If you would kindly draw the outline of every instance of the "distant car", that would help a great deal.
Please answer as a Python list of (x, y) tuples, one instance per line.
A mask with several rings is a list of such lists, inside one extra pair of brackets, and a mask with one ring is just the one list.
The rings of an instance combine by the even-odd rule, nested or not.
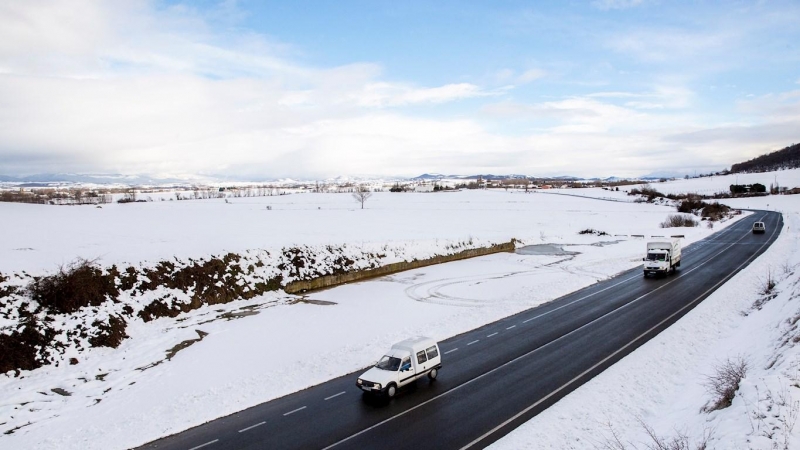
[(765, 226), (764, 222), (755, 222), (753, 225), (752, 232), (755, 234), (765, 233)]

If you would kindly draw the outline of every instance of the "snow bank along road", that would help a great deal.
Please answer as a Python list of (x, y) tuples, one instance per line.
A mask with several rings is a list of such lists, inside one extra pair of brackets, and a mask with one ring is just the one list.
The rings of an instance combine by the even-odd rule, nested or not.
[[(681, 269), (676, 275), (658, 279), (644, 278), (639, 267), (556, 300), (441, 342), (444, 364), (437, 381), (422, 380), (389, 402), (363, 398), (355, 383), (359, 371), (291, 395), (283, 397), (151, 443), (140, 448), (177, 449), (353, 449), (376, 448), (409, 449), (429, 448), (458, 449), (485, 447), (540, 412), (678, 320), (723, 283), (761, 254), (777, 237), (784, 223), (779, 213), (759, 211), (732, 226), (684, 249)], [(753, 221), (765, 221), (768, 233), (754, 236), (751, 231)]]

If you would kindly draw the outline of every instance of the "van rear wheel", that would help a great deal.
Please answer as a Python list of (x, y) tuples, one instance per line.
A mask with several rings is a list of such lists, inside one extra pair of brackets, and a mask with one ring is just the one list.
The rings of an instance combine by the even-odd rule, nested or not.
[(428, 377), (430, 378), (431, 381), (437, 380), (436, 379), (438, 375), (438, 370), (434, 368), (428, 373)]

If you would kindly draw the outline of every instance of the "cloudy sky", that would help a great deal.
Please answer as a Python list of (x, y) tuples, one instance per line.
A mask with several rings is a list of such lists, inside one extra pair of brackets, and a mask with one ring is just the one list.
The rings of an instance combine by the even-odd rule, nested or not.
[(218, 1), (0, 0), (0, 174), (18, 176), (40, 173), (115, 173), (166, 176), (224, 176), (251, 180), (282, 177), (319, 178), (340, 175), (369, 176), (415, 176), (428, 171), (453, 174), (510, 173), (534, 175), (633, 176), (665, 171), (685, 173), (716, 171), (735, 163), (800, 141), (800, 5), (795, 1), (660, 1), (656, 0), (522, 1)]

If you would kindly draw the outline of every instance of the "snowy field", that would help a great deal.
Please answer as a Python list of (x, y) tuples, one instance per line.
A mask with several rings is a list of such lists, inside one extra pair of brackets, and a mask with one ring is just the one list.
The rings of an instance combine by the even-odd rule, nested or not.
[(212, 255), (254, 249), (279, 249), (284, 246), (352, 243), (429, 242), (475, 238), (506, 242), (511, 238), (549, 242), (572, 241), (580, 229), (592, 228), (615, 234), (650, 233), (671, 211), (663, 207), (626, 205), (549, 197), (539, 193), (492, 191), (465, 191), (438, 193), (374, 193), (362, 210), (349, 194), (294, 194), (281, 196), (228, 199), (196, 200), (103, 205), (102, 209), (92, 206), (62, 206), (2, 203), (0, 207), (5, 232), (0, 234), (0, 272), (9, 273), (24, 270), (35, 273), (50, 271), (79, 257), (94, 259), (105, 265)]
[[(446, 242), (471, 238), (498, 242), (517, 237), (525, 244), (557, 243), (577, 255), (500, 254), (417, 270), (297, 297), (273, 293), (249, 300), (203, 308), (172, 319), (130, 323), (129, 338), (117, 349), (95, 348), (81, 355), (79, 364), (40, 368), (17, 377), (0, 376), (0, 388), (5, 393), (0, 408), (1, 431), (0, 448), (99, 449), (129, 448), (364, 367), (374, 361), (388, 345), (409, 335), (426, 334), (440, 340), (526, 309), (639, 265), (644, 241), (629, 235), (664, 235), (659, 225), (675, 208), (654, 205), (547, 194), (497, 191), (467, 191), (436, 194), (374, 194), (362, 211), (348, 194), (308, 194), (242, 199), (107, 205), (102, 208), (0, 204), (7, 232), (0, 236), (0, 271), (45, 274), (77, 257), (96, 258), (103, 264), (150, 261), (173, 257), (196, 257), (257, 248), (275, 249), (294, 244), (320, 245), (348, 243), (415, 242), (425, 252)], [(777, 265), (796, 252), (796, 234), (784, 233), (779, 244), (723, 288), (734, 291), (735, 307), (715, 294), (694, 311), (707, 307), (723, 318), (699, 320), (693, 336), (675, 332), (700, 313), (692, 312), (668, 332), (679, 334), (652, 350), (654, 340), (498, 444), (499, 448), (585, 448), (606, 422), (632, 439), (642, 434), (634, 419), (640, 417), (667, 432), (683, 424), (681, 410), (674, 411), (673, 393), (694, 387), (716, 357), (725, 358), (732, 345), (726, 340), (744, 319), (738, 314), (756, 298), (752, 286), (767, 264)], [(796, 230), (799, 198), (763, 199), (794, 214), (786, 223)], [(686, 235), (685, 246), (728, 224), (668, 231)], [(384, 320), (362, 321), (365, 308), (385, 310)], [(596, 189), (573, 192), (601, 198), (610, 192)], [(579, 235), (578, 231), (589, 228), (604, 231), (609, 236)], [(177, 353), (167, 354), (183, 341), (189, 345)], [(654, 353), (656, 360), (637, 361)], [(697, 346), (685, 356), (688, 343)], [(779, 305), (781, 296), (766, 306)], [(661, 380), (656, 387), (646, 381)]]
[(769, 189), (770, 185), (781, 186), (789, 188), (800, 187), (800, 168), (780, 171), (760, 173), (747, 173), (730, 175), (718, 177), (719, 176), (684, 179), (677, 180), (661, 183), (651, 183), (651, 187), (665, 194), (674, 194), (693, 193), (711, 196), (719, 192), (729, 193), (730, 184), (746, 185), (760, 183)]

